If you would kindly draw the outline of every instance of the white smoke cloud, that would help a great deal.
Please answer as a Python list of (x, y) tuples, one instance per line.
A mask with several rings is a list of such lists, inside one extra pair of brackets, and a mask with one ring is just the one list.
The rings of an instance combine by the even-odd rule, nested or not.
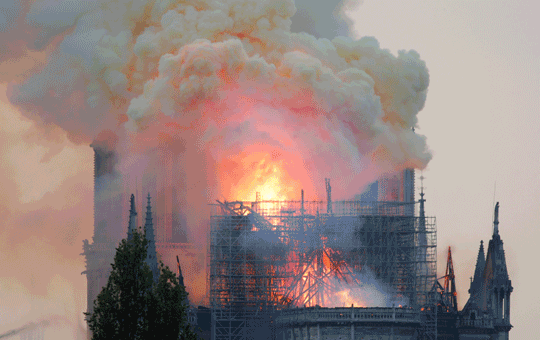
[(319, 293), (326, 296), (325, 307), (349, 307), (353, 305), (357, 307), (399, 307), (408, 306), (409, 302), (408, 298), (400, 295), (392, 288), (375, 277), (377, 276), (368, 268), (363, 268), (362, 272), (353, 274), (354, 282), (349, 282), (333, 277), (328, 277), (326, 285), (319, 286)]
[[(270, 91), (266, 96), (266, 104), (270, 106), (283, 105), (287, 110), (282, 114), (291, 114), (291, 110), (315, 113), (348, 125), (349, 138), (363, 156), (370, 156), (378, 146), (390, 152), (389, 157), (397, 156), (399, 166), (424, 167), (430, 157), (423, 139), (406, 132), (417, 124), (416, 114), (424, 106), (429, 80), (426, 67), (415, 51), (401, 51), (397, 57), (382, 49), (374, 38), (363, 38), (357, 41), (344, 37), (327, 40), (290, 32), (291, 19), (296, 10), (293, 1), (244, 1), (150, 2), (143, 5), (139, 1), (92, 2), (85, 4), (66, 0), (46, 4), (38, 2), (32, 5), (26, 18), (29, 22), (45, 31), (44, 36), (74, 25), (71, 33), (65, 35), (44, 70), (20, 86), (12, 86), (12, 100), (47, 122), (56, 124), (66, 129), (75, 140), (87, 142), (105, 128), (115, 129), (119, 122), (124, 122), (126, 111), (131, 122), (142, 127), (161, 113), (180, 118), (188, 110), (197, 110), (200, 117), (204, 112), (200, 106), (207, 100), (222, 100), (232, 83), (241, 89), (255, 88), (259, 91)], [(330, 133), (339, 134), (346, 126), (342, 125)], [(66, 99), (71, 105), (66, 108)]]

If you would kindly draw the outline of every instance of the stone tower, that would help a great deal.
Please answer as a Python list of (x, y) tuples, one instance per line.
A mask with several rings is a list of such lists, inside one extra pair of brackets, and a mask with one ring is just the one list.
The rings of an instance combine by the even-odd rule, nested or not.
[(507, 270), (505, 255), (503, 248), (503, 243), (499, 234), (499, 222), (498, 218), (499, 212), (499, 203), (497, 202), (495, 209), (494, 225), (492, 238), (489, 242), (485, 267), (483, 275), (484, 292), (483, 307), (492, 311), (495, 331), (492, 340), (509, 340), (509, 332), (512, 327), (510, 323), (510, 296), (513, 289)]
[[(121, 176), (115, 169), (119, 157), (114, 150), (117, 142), (117, 138), (114, 133), (105, 131), (91, 145), (94, 151), (94, 232), (91, 243), (87, 240), (83, 240), (83, 252), (86, 262), (86, 269), (83, 273), (87, 278), (87, 312), (92, 314), (94, 300), (102, 289), (107, 283), (111, 270), (111, 264), (114, 260), (115, 250), (125, 233), (121, 227), (125, 213), (122, 209), (122, 202), (125, 198)], [(130, 223), (133, 218), (130, 210)]]
[(146, 262), (149, 266), (153, 274), (154, 281), (157, 281), (159, 274), (155, 237), (152, 214), (151, 201), (150, 193), (147, 197), (147, 208), (145, 222), (145, 232), (148, 243), (147, 257)]
[(487, 254), (484, 259), (484, 246), (481, 242), (476, 264), (475, 272), (469, 289), (470, 297), (464, 308), (460, 313), (459, 331), (461, 340), (475, 339), (496, 340), (509, 340), (509, 332), (512, 327), (510, 320), (510, 298), (513, 288), (508, 274), (502, 240), (499, 234), (499, 202), (495, 207), (492, 237), (488, 245)]

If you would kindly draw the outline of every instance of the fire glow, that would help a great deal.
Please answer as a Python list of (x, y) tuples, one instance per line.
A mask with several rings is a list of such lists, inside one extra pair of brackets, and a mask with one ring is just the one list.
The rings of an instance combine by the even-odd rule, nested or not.
[[(113, 151), (118, 155), (120, 177), (128, 178), (139, 172), (161, 172), (166, 171), (127, 162), (135, 155), (140, 158), (153, 156), (156, 142), (134, 144), (133, 140), (159, 141), (159, 148), (171, 150), (178, 159), (180, 180), (174, 184), (181, 201), (200, 206), (218, 198), (229, 200), (253, 200), (257, 191), (267, 200), (291, 199), (302, 187), (316, 199), (321, 199), (320, 183), (327, 177), (334, 178), (343, 200), (353, 197), (381, 173), (426, 166), (431, 157), (424, 138), (411, 130), (416, 126), (418, 112), (424, 107), (429, 81), (428, 70), (416, 51), (401, 51), (396, 55), (381, 47), (375, 38), (367, 37), (357, 40), (346, 37), (319, 39), (304, 33), (291, 33), (291, 19), (296, 11), (294, 0), (252, 2), (245, 0), (204, 1), (134, 2), (125, 0), (112, 7), (103, 8), (98, 3), (74, 5), (72, 22), (58, 31), (43, 31), (43, 36), (58, 34), (57, 39), (50, 39), (53, 55), (38, 72), (26, 76), (9, 87), (10, 100), (22, 113), (48, 129), (56, 126), (65, 131), (71, 140), (88, 145), (106, 131), (119, 140)], [(200, 229), (201, 219), (184, 216), (190, 238), (203, 243), (208, 231)], [(62, 1), (46, 8), (52, 13), (62, 13)], [(182, 211), (199, 211), (199, 207), (189, 206)], [(35, 12), (43, 10), (36, 4)]]
[[(310, 180), (303, 168), (296, 166), (303, 161), (296, 155), (289, 154), (273, 147), (265, 147), (258, 144), (243, 150), (238, 154), (229, 156), (219, 164), (219, 176), (223, 194), (227, 200), (254, 201), (259, 193), (258, 199), (268, 201), (284, 201), (293, 199), (298, 192), (302, 184), (312, 188)], [(303, 183), (299, 184), (295, 178), (304, 178)]]
[[(256, 197), (256, 193), (260, 193), (260, 199), (274, 201), (282, 201), (290, 199), (289, 195), (295, 189), (290, 184), (291, 180), (282, 168), (281, 161), (276, 161), (272, 162), (267, 155), (262, 155), (257, 153), (253, 153), (242, 158), (242, 168), (246, 167), (254, 169), (242, 177), (237, 186), (233, 191), (238, 199), (248, 201)], [(262, 160), (256, 161), (255, 159), (262, 156)]]
[(359, 307), (366, 307), (366, 302), (351, 294), (354, 285), (359, 283), (353, 278), (341, 274), (349, 270), (345, 263), (339, 264), (334, 263), (329, 257), (327, 251), (323, 249), (321, 253), (322, 255), (322, 261), (314, 261), (308, 265), (304, 265), (301, 271), (296, 274), (301, 275), (301, 282), (296, 283), (289, 292), (296, 297), (294, 304), (297, 307), (313, 307), (318, 305), (325, 307), (347, 307), (353, 305)]
[[(424, 137), (413, 132), (419, 112), (425, 103), (429, 82), (428, 70), (416, 51), (401, 51), (396, 55), (381, 47), (375, 38), (367, 37), (357, 40), (347, 37), (320, 40), (308, 34), (291, 32), (291, 19), (296, 11), (294, 0), (150, 1), (121, 0), (112, 2), (59, 0), (28, 2), (21, 11), (19, 32), (25, 32), (24, 41), (15, 33), (6, 46), (26, 46), (20, 51), (9, 51), (15, 55), (40, 54), (39, 63), (9, 84), (9, 101), (27, 118), (48, 135), (59, 129), (75, 144), (88, 145), (97, 141), (107, 145), (117, 161), (111, 181), (149, 177), (175, 178), (167, 186), (178, 194), (178, 212), (189, 241), (200, 253), (193, 273), (186, 278), (192, 302), (202, 303), (206, 292), (205, 250), (209, 233), (205, 208), (217, 198), (228, 200), (254, 200), (258, 191), (263, 200), (294, 200), (302, 187), (316, 200), (324, 197), (321, 188), (325, 177), (333, 177), (343, 199), (352, 198), (381, 173), (399, 171), (405, 168), (425, 168), (431, 157)], [(362, 299), (353, 301), (354, 290), (346, 290), (326, 274), (339, 254), (327, 247), (310, 268), (295, 268), (293, 272), (302, 278), (296, 284), (319, 277), (324, 286), (333, 288), (325, 292), (324, 302), (338, 297), (336, 304), (362, 304)], [(66, 263), (59, 245), (52, 252), (59, 265)], [(117, 186), (128, 192), (132, 182)], [(81, 293), (87, 288), (79, 283), (76, 290)], [(115, 189), (111, 186), (104, 191), (112, 196)], [(78, 250), (71, 255), (81, 262)], [(93, 206), (89, 200), (83, 207)], [(67, 216), (64, 206), (61, 216)]]
[[(379, 288), (377, 283), (372, 279), (371, 289), (365, 291), (361, 275), (355, 274), (350, 266), (344, 260), (341, 253), (326, 246), (325, 237), (321, 237), (323, 244), (321, 248), (313, 251), (311, 257), (307, 259), (308, 263), (292, 269), (294, 280), (285, 280), (282, 285), (287, 292), (283, 295), (279, 295), (280, 302), (297, 307), (312, 307), (316, 306), (329, 307), (347, 307), (354, 306), (359, 307), (374, 306), (381, 303), (380, 298), (388, 295)], [(302, 254), (290, 254), (290, 263), (299, 262), (294, 259)]]

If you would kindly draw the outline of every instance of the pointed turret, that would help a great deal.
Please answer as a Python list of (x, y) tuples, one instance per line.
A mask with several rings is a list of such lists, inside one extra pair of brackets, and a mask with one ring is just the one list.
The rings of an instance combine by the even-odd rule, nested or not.
[(132, 193), (130, 200), (130, 208), (129, 212), (130, 214), (129, 218), (128, 231), (128, 240), (131, 240), (133, 233), (136, 229), (137, 228), (136, 224), (136, 220), (137, 214), (135, 207), (135, 201), (134, 196)]
[(155, 238), (152, 215), (151, 206), (151, 198), (149, 193), (147, 199), (147, 204), (145, 224), (145, 229), (146, 237), (148, 241), (147, 262), (154, 275), (154, 280), (157, 280), (159, 274), (156, 249)]
[(474, 274), (474, 278), (472, 279), (470, 287), (469, 292), (472, 295), (477, 292), (478, 292), (481, 287), (482, 283), (482, 278), (485, 266), (485, 257), (484, 250), (483, 241), (481, 241), (479, 250)]
[(488, 248), (488, 252), (486, 258), (486, 267), (484, 273), (484, 278), (490, 278), (497, 281), (502, 282), (509, 280), (503, 246), (503, 243), (499, 234), (499, 227), (498, 229), (499, 221), (499, 203), (498, 201), (495, 207), (493, 226), (494, 225), (492, 238), (489, 242)]
[(499, 214), (499, 202), (497, 202), (495, 207), (494, 216), (494, 223), (493, 221), (494, 227), (493, 234), (494, 236), (499, 234), (498, 226), (499, 224), (498, 216)]
[[(183, 276), (179, 259), (178, 254), (176, 257), (177, 261), (178, 279), (179, 285), (183, 286), (185, 288), (184, 280)], [(185, 304), (189, 306), (190, 304), (189, 299), (186, 295), (185, 302)]]
[(494, 228), (492, 239), (489, 242), (486, 258), (485, 268), (483, 274), (483, 283), (485, 288), (484, 307), (490, 310), (493, 316), (495, 328), (499, 335), (499, 339), (508, 339), (508, 333), (512, 327), (510, 323), (510, 295), (513, 290), (508, 274), (503, 246), (498, 227), (499, 221), (499, 202), (495, 205)]
[(502, 240), (499, 234), (499, 203), (497, 202), (494, 212), (493, 229), (493, 234), (487, 248), (487, 254), (484, 260), (484, 251), (483, 242), (481, 242), (474, 277), (469, 290), (470, 298), (461, 313), (460, 330), (460, 334), (482, 334), (491, 339), (505, 340), (509, 340), (509, 332), (512, 327), (510, 323), (510, 295), (513, 290), (508, 274)]
[(178, 255), (176, 256), (177, 262), (178, 276), (179, 284), (183, 286), (184, 286), (184, 281), (182, 272), (180, 264)]

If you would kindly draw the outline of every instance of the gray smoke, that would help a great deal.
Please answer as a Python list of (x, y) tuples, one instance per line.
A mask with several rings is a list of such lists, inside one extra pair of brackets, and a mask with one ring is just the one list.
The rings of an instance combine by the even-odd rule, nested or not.
[(305, 32), (317, 38), (325, 38), (330, 40), (337, 36), (349, 36), (350, 32), (350, 27), (352, 23), (350, 19), (343, 14), (344, 10), (350, 6), (359, 6), (364, 1), (356, 0), (330, 0), (315, 2), (312, 0), (295, 0), (295, 4), (297, 11), (291, 19), (292, 20), (291, 31), (296, 33)]

